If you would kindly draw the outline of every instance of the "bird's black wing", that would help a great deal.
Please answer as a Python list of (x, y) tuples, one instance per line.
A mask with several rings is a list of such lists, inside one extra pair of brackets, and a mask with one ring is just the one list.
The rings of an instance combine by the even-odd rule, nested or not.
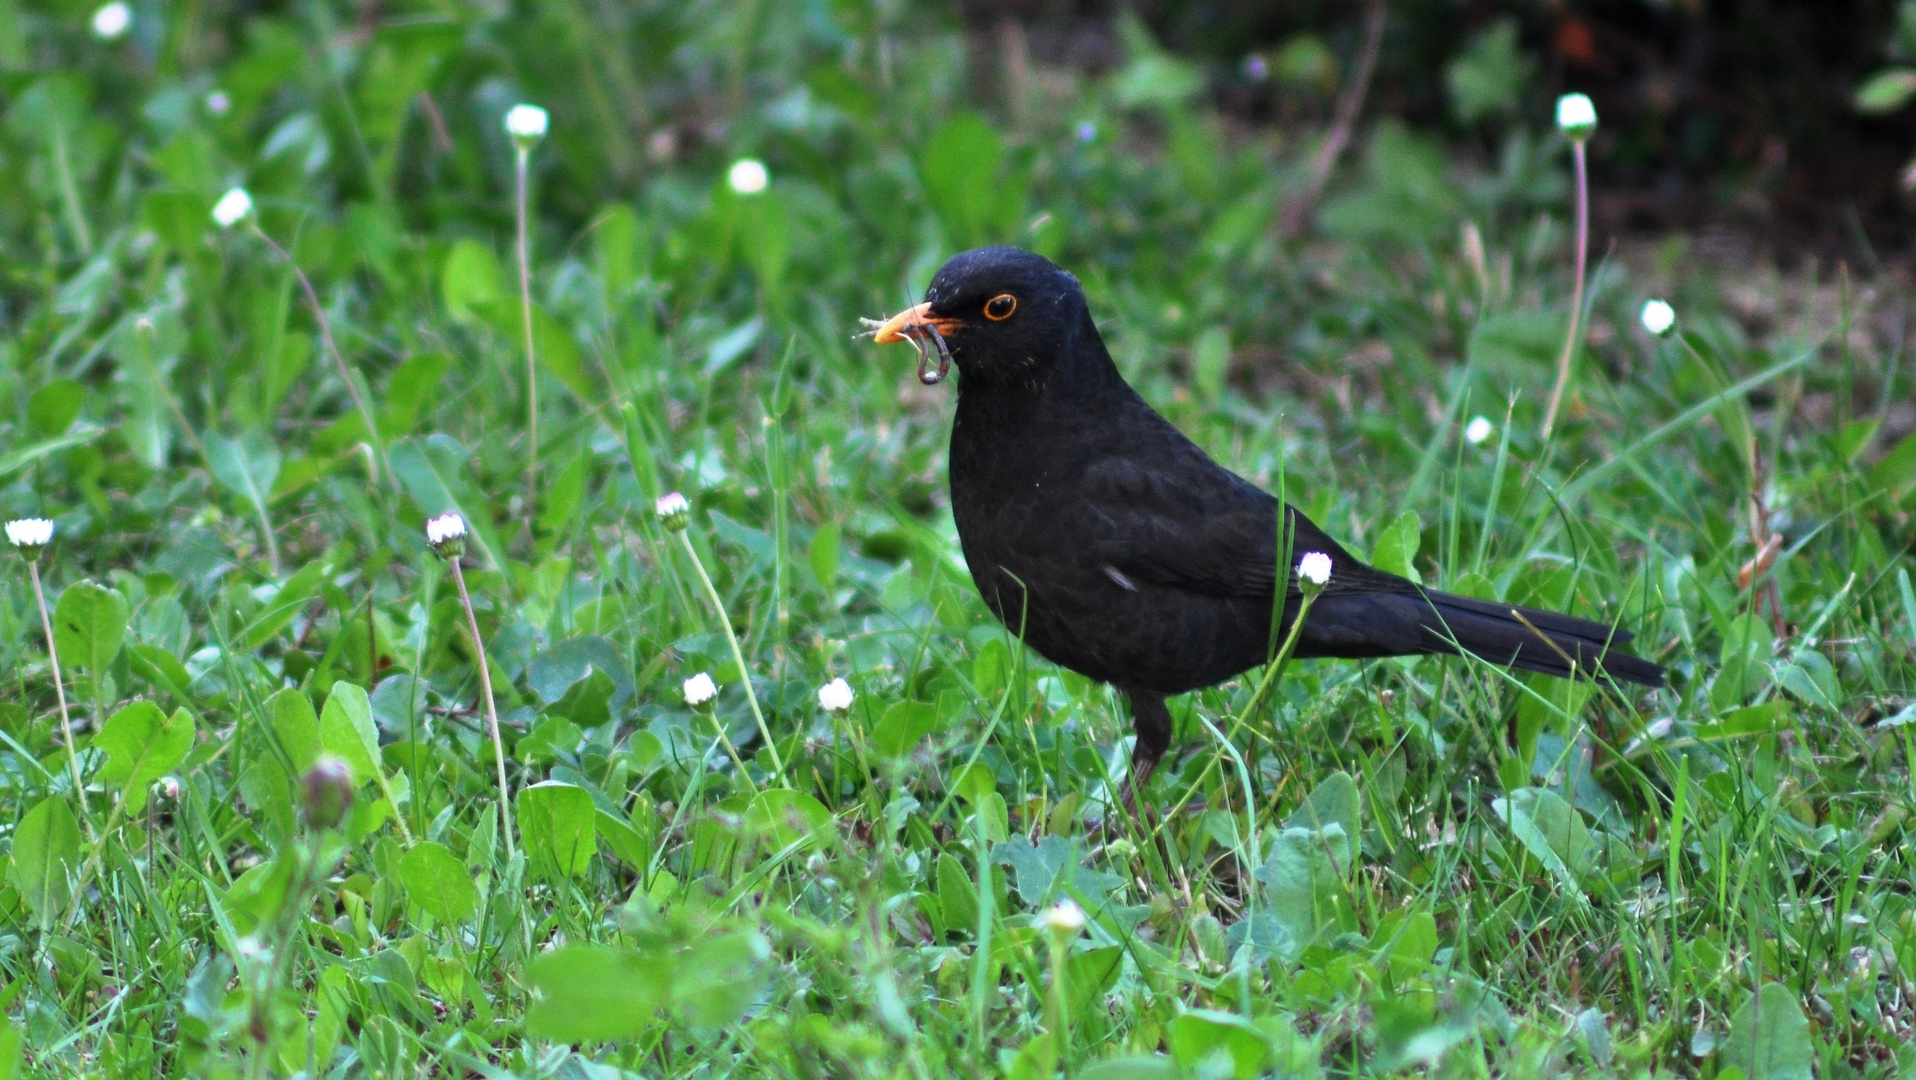
[[(1173, 452), (1166, 460), (1142, 461), (1131, 455), (1106, 457), (1087, 466), (1079, 487), (1080, 511), (1090, 517), (1095, 541), (1090, 555), (1122, 577), (1219, 597), (1271, 598), (1279, 575), (1276, 499), (1207, 459)], [(1294, 564), (1307, 551), (1322, 551), (1333, 560), (1332, 591), (1358, 589), (1400, 591), (1414, 586), (1364, 565), (1293, 508), (1293, 532), (1286, 591), (1296, 594)]]

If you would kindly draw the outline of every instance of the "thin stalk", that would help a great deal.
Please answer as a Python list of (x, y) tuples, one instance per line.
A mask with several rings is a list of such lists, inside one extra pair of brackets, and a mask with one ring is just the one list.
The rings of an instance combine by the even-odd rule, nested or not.
[(375, 417), (337, 346), (330, 324), (316, 291), (310, 280), (288, 251), (262, 230), (254, 218), (251, 223), (252, 232), (273, 250), (292, 270), (320, 333), (323, 349), (335, 366), (336, 372), (345, 384), (366, 429), (368, 440), (374, 449), (377, 469), (390, 477), (383, 445)]
[(56, 123), (52, 130), (52, 155), (57, 178), (61, 191), (63, 205), (83, 256), (91, 256), (94, 249), (92, 237), (72, 171), (65, 130)]
[(747, 697), (761, 736), (771, 756), (774, 772), (774, 785), (782, 781), (783, 765), (752, 685), (750, 673), (723, 603), (685, 529), (675, 530), (683, 548), (693, 564), (708, 599), (716, 612), (718, 620), (739, 670)]
[(527, 424), (529, 448), (526, 475), (526, 511), (529, 521), (533, 520), (537, 489), (537, 474), (539, 451), (537, 374), (529, 278), (529, 249), (527, 219), (527, 201), (529, 147), (523, 144), (517, 147), (515, 175), (516, 179), (516, 246), (527, 378)]
[(82, 775), (78, 763), (68, 706), (63, 687), (63, 679), (53, 630), (36, 559), (28, 559), (30, 577), (40, 614), (56, 689), (56, 695), (75, 798), (81, 810), (81, 817), (87, 824), (89, 839), (97, 842), (98, 836), (86, 807)]
[(1550, 437), (1569, 383), (1573, 359), (1580, 336), (1588, 245), (1588, 208), (1589, 200), (1585, 140), (1572, 140), (1576, 222), (1575, 259), (1570, 324), (1564, 345), (1559, 357), (1557, 377), (1540, 436), (1547, 441)]
[(516, 853), (515, 833), (503, 745), (489, 671), (489, 663), (457, 556), (448, 559), (457, 588), (478, 666), (486, 712), (488, 731), (495, 753), (501, 827), (506, 843), (509, 858)]
[(1069, 1020), (1066, 1008), (1066, 962), (1069, 944), (1056, 930), (1048, 932), (1050, 978), (1046, 1003), (1047, 1026), (1054, 1039), (1054, 1049), (1064, 1077), (1068, 1080), (1073, 1076), (1069, 1048)]

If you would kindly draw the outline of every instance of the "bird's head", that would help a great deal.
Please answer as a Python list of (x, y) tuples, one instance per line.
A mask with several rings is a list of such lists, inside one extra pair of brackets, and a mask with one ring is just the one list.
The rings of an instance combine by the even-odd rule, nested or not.
[[(986, 247), (963, 252), (950, 259), (936, 272), (923, 302), (873, 327), (873, 340), (880, 344), (909, 341), (917, 345), (923, 358), (919, 377), (926, 383), (940, 382), (950, 361), (958, 363), (968, 383), (1042, 382), (1052, 369), (1072, 356), (1078, 338), (1090, 325), (1084, 292), (1076, 278), (1040, 255), (1012, 247)], [(927, 366), (933, 358), (940, 363), (935, 373)]]

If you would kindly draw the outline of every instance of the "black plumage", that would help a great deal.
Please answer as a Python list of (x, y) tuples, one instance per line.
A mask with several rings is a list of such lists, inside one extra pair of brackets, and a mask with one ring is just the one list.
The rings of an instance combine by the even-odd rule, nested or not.
[[(1062, 666), (1122, 689), (1131, 701), (1136, 732), (1133, 783), (1144, 782), (1173, 735), (1164, 697), (1216, 684), (1270, 659), (1278, 558), (1277, 499), (1219, 465), (1146, 403), (1125, 381), (1109, 356), (1076, 279), (1041, 256), (1011, 248), (983, 248), (956, 255), (936, 273), (923, 303), (877, 327), (876, 341), (911, 340), (949, 355), (961, 373), (948, 461), (952, 506), (967, 564), (987, 605), (1032, 648)], [(1652, 687), (1662, 685), (1663, 668), (1619, 649), (1632, 635), (1601, 622), (1441, 593), (1362, 563), (1297, 510), (1286, 506), (1294, 533), (1286, 576), (1285, 633), (1301, 602), (1294, 566), (1304, 552), (1323, 552), (1333, 562), (1330, 581), (1313, 602), (1298, 641), (1296, 656), (1360, 658), (1465, 651), (1496, 663), (1566, 677), (1574, 671)], [(920, 367), (927, 383), (940, 376)]]

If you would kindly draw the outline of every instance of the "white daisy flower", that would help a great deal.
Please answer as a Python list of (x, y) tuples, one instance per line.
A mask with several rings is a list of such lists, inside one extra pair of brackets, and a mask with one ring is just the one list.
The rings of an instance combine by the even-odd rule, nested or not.
[(769, 175), (765, 165), (754, 158), (742, 158), (735, 162), (728, 171), (728, 184), (734, 192), (743, 195), (755, 195), (765, 190), (769, 183)]
[(1480, 415), (1472, 418), (1467, 424), (1464, 431), (1465, 438), (1471, 445), (1480, 445), (1487, 441), (1495, 432), (1495, 428), (1492, 422), (1486, 417)]
[(43, 518), (25, 518), (7, 522), (3, 529), (9, 542), (21, 549), (37, 549), (49, 544), (54, 532), (54, 524), (51, 520)]
[(1598, 121), (1594, 103), (1587, 95), (1580, 93), (1561, 95), (1556, 106), (1556, 119), (1558, 127), (1568, 138), (1579, 142), (1588, 140), (1595, 131)]
[(683, 681), (682, 689), (687, 704), (696, 707), (713, 699), (717, 694), (718, 690), (711, 676), (705, 672), (700, 672)]
[(91, 18), (91, 27), (95, 36), (105, 41), (112, 41), (121, 37), (130, 29), (133, 13), (129, 5), (121, 0), (114, 0), (97, 9)]
[(1657, 337), (1666, 337), (1673, 331), (1677, 318), (1673, 306), (1661, 299), (1650, 299), (1641, 308), (1640, 320), (1645, 330)]
[(854, 701), (854, 691), (843, 677), (833, 679), (818, 690), (818, 698), (820, 707), (829, 712), (836, 712), (848, 709)]
[(1332, 574), (1332, 559), (1326, 553), (1312, 551), (1303, 555), (1298, 565), (1298, 572), (1300, 580), (1305, 586), (1320, 589), (1328, 583)]
[(253, 201), (244, 188), (235, 187), (228, 190), (218, 201), (212, 211), (213, 220), (223, 229), (231, 228), (249, 215), (253, 208)]
[(533, 105), (521, 103), (514, 106), (505, 114), (504, 125), (508, 134), (516, 140), (535, 141), (544, 137), (548, 130), (549, 116), (545, 109)]

